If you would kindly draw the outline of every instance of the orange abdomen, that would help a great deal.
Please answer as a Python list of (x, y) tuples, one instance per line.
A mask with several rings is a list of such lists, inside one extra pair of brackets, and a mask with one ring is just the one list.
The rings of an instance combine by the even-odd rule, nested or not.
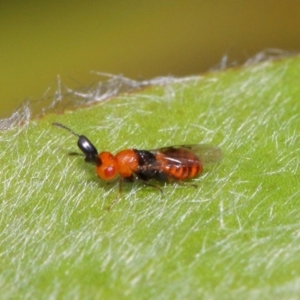
[(169, 174), (176, 179), (181, 180), (190, 179), (195, 177), (200, 174), (203, 170), (203, 166), (199, 158), (190, 151), (183, 149), (170, 149), (170, 152), (166, 152), (162, 154), (161, 153), (157, 154), (156, 159), (161, 162), (161, 167), (164, 172)]

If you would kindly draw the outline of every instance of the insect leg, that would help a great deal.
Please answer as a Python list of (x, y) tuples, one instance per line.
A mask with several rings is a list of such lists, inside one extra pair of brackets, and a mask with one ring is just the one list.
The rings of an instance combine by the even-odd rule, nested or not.
[(190, 182), (184, 182), (181, 180), (175, 180), (174, 182), (179, 185), (183, 186), (187, 186), (195, 188), (198, 188), (198, 185)]
[(145, 180), (140, 174), (134, 174), (133, 180), (136, 181), (144, 183), (142, 184), (158, 189), (163, 195), (163, 189), (159, 186), (152, 183), (149, 183), (149, 182), (146, 176)]
[(176, 178), (173, 176), (169, 174), (167, 178), (168, 179), (168, 183), (173, 183), (183, 186), (188, 186), (196, 188), (198, 188), (198, 185), (194, 183), (190, 182), (186, 182), (177, 178)]
[(149, 181), (144, 181), (139, 179), (139, 181), (140, 181), (145, 185), (155, 188), (161, 192), (161, 194), (163, 194), (163, 190), (160, 186), (147, 182)]
[(121, 176), (119, 179), (119, 186), (117, 198), (113, 201), (112, 202), (106, 209), (108, 211), (115, 205), (119, 202), (121, 198), (122, 190), (123, 179)]

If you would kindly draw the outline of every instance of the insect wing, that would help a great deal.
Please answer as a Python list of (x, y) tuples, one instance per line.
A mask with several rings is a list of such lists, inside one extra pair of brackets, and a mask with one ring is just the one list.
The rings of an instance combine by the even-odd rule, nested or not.
[(204, 165), (220, 161), (222, 158), (222, 153), (220, 148), (206, 144), (196, 144), (194, 145), (179, 145), (150, 150), (150, 152), (154, 154), (158, 159), (154, 165), (151, 166), (154, 168), (158, 168), (161, 163), (173, 165), (179, 165), (184, 167), (188, 167), (194, 164), (198, 164), (198, 158), (203, 166)]
[(221, 160), (222, 160), (222, 152), (220, 148), (218, 147), (206, 144), (198, 144), (194, 145), (189, 145), (175, 146), (173, 147), (177, 147), (191, 151), (194, 155), (198, 157), (203, 165), (209, 164), (211, 163), (215, 163)]
[(188, 168), (189, 170), (194, 169), (202, 168), (202, 166), (211, 163), (219, 161), (222, 157), (222, 153), (220, 148), (209, 145), (203, 144), (199, 144), (195, 145), (183, 145), (173, 146), (150, 150), (150, 152), (155, 156), (156, 160), (148, 165), (144, 165), (144, 169), (153, 170), (164, 170), (166, 171), (172, 169), (176, 166), (176, 168)]

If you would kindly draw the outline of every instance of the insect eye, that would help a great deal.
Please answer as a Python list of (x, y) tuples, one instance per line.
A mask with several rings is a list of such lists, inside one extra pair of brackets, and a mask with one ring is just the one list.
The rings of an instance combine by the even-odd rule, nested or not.
[(105, 168), (104, 173), (106, 178), (109, 179), (114, 178), (116, 173), (116, 170), (114, 166), (109, 166)]
[(101, 154), (100, 152), (99, 158), (103, 164), (96, 166), (96, 171), (99, 177), (104, 180), (109, 180), (107, 181), (114, 179), (117, 175), (118, 174), (117, 169), (116, 159), (115, 158), (111, 153), (107, 152), (102, 152)]

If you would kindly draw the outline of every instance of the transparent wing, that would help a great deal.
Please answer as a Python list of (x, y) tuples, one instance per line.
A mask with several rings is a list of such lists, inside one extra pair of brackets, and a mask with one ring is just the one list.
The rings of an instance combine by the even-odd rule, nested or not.
[(220, 148), (218, 147), (206, 144), (200, 144), (196, 145), (188, 145), (178, 146), (189, 150), (199, 158), (204, 165), (211, 163), (215, 163), (222, 160), (222, 152)]
[(222, 150), (218, 147), (206, 144), (196, 144), (194, 145), (179, 145), (150, 150), (149, 151), (155, 155), (156, 159), (156, 163), (152, 167), (158, 166), (159, 164), (164, 163), (164, 164), (168, 163), (173, 166), (174, 164), (184, 166), (189, 166), (195, 163), (198, 163), (198, 158), (202, 165), (206, 165), (210, 163), (214, 163), (220, 161), (222, 158)]

